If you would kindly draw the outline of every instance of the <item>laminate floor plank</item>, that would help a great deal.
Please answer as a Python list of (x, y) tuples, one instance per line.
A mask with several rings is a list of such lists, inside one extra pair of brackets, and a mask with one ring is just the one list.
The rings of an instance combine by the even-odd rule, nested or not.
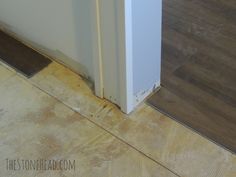
[(0, 59), (5, 63), (6, 63), (27, 77), (31, 77), (32, 76), (41, 70), (49, 64), (51, 63), (51, 60), (40, 54), (34, 50), (20, 42), (15, 39), (2, 31), (0, 31)]
[(197, 1), (181, 0), (163, 0), (163, 18), (162, 63), (162, 89), (151, 97), (148, 101), (152, 106), (168, 115), (172, 118), (198, 132), (202, 135), (233, 152), (236, 153), (236, 49), (236, 2), (231, 0), (227, 1), (215, 0), (201, 0)]
[[(185, 6), (187, 5), (185, 4), (189, 2), (181, 3), (183, 4), (180, 6), (181, 2), (183, 2), (183, 0), (181, 0), (177, 2), (173, 1), (170, 3), (165, 0), (164, 3), (163, 16), (164, 16), (163, 20), (164, 22), (168, 21), (169, 24), (172, 21), (176, 18), (191, 24), (193, 23), (198, 24), (201, 26), (205, 26), (207, 25), (212, 28), (213, 26), (213, 30), (216, 29), (220, 29), (221, 33), (231, 37), (235, 38), (236, 30), (235, 32), (236, 26), (235, 22), (230, 21), (229, 18), (224, 18), (221, 14), (213, 12), (211, 10), (198, 6), (195, 5), (190, 9), (191, 6)], [(204, 18), (202, 17), (207, 17), (208, 18)], [(233, 34), (235, 35), (231, 35), (231, 33)]]
[[(185, 125), (195, 131), (206, 137), (210, 140), (220, 145), (233, 152), (236, 152), (235, 145), (236, 147), (235, 137), (236, 139), (235, 132), (235, 124), (231, 124), (230, 122), (226, 121), (228, 123), (224, 126), (227, 126), (227, 129), (221, 127), (224, 120), (217, 119), (221, 116), (213, 117), (218, 114), (211, 112), (206, 113), (204, 108), (200, 108), (196, 105), (192, 104), (187, 100), (183, 99), (183, 97), (180, 97), (171, 90), (169, 90), (164, 87), (148, 101), (151, 105), (155, 105), (154, 108), (170, 117), (175, 120)], [(208, 118), (211, 117), (211, 119)], [(234, 134), (234, 136), (231, 135)]]

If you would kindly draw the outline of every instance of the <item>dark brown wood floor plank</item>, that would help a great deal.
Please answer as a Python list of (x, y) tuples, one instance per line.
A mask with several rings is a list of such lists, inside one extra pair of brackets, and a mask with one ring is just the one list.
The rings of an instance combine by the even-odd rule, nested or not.
[(198, 87), (212, 95), (233, 106), (236, 107), (236, 82), (235, 71), (225, 68), (224, 70), (220, 70), (220, 66), (218, 71), (210, 68), (211, 65), (208, 64), (207, 61), (203, 63), (204, 68), (200, 65), (194, 63), (190, 63), (183, 66), (178, 69), (174, 72), (174, 75)]
[(148, 102), (158, 110), (177, 121), (183, 124), (204, 136), (208, 138), (212, 141), (226, 148), (235, 153), (236, 151), (235, 130), (235, 126), (229, 123), (226, 125), (227, 129), (221, 127), (224, 121), (220, 121), (216, 120), (212, 117), (212, 119), (209, 119), (209, 115), (205, 115), (204, 112), (199, 111), (195, 106), (193, 106), (188, 102), (174, 94), (173, 92), (166, 89), (167, 88), (162, 88), (159, 92), (152, 97)]
[(208, 0), (191, 1), (187, 0), (163, 0), (163, 26), (162, 69), (162, 89), (151, 97), (148, 101), (154, 107), (206, 137), (235, 153), (236, 153), (236, 19), (236, 1)]
[[(208, 44), (197, 41), (185, 35), (174, 30), (169, 27), (166, 27), (163, 32), (163, 44), (166, 43), (176, 49), (176, 51), (183, 53), (183, 55), (187, 56), (191, 62), (191, 58), (195, 55), (199, 53), (203, 54), (221, 63), (221, 65), (223, 64), (230, 68), (236, 69), (236, 67), (235, 58), (227, 53), (221, 51), (216, 48), (213, 47)], [(166, 61), (166, 58), (163, 57), (162, 63)], [(202, 58), (198, 58), (198, 59), (194, 61), (198, 61)], [(171, 60), (175, 60), (174, 58)]]
[(4, 62), (8, 64), (24, 75), (28, 77), (32, 76), (41, 70), (49, 64), (51, 63), (51, 60), (40, 54), (34, 50), (23, 44), (7, 34), (2, 31), (0, 31), (0, 59)]
[[(196, 7), (196, 5), (194, 6), (190, 9), (191, 6), (186, 6), (186, 3), (183, 3), (183, 0), (177, 1), (178, 2), (173, 1), (169, 2), (170, 1), (165, 0), (164, 3), (163, 15), (164, 17), (163, 21), (166, 22), (170, 23), (173, 21), (180, 20), (184, 21), (188, 24), (192, 24), (192, 23), (200, 25), (200, 26), (218, 31), (223, 35), (228, 36), (235, 38), (236, 30), (235, 32), (236, 27), (235, 22), (232, 23), (228, 18), (224, 18), (220, 15), (217, 13), (213, 13), (213, 12), (203, 8), (200, 6)], [(195, 3), (197, 2), (199, 1), (195, 1)], [(182, 5), (180, 5), (181, 3), (182, 1)]]
[(196, 84), (196, 85), (191, 83), (191, 82), (183, 80), (180, 78), (172, 75), (169, 79), (165, 81), (166, 88), (174, 93), (184, 100), (188, 102), (191, 105), (205, 113), (205, 115), (209, 115), (209, 119), (212, 119), (212, 114), (214, 119), (224, 120), (228, 119), (232, 122), (236, 122), (235, 117), (236, 113), (236, 109), (234, 106), (227, 104), (222, 100), (208, 92), (204, 90)]
[(185, 23), (184, 21), (179, 21), (171, 25), (169, 25), (165, 28), (163, 30), (165, 31), (166, 28), (170, 28), (175, 31), (184, 35), (187, 37), (200, 43), (205, 43), (205, 44), (225, 53), (234, 57), (236, 57), (235, 52), (235, 40), (228, 36), (224, 36), (220, 34), (219, 29), (215, 28), (212, 27), (211, 29), (207, 28), (203, 27), (205, 26), (200, 26), (194, 23), (190, 24), (190, 25)]

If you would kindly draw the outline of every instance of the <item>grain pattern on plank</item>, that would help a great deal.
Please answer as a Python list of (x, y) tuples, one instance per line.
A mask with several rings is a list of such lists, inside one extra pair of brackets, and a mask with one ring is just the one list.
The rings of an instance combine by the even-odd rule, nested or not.
[(215, 0), (201, 0), (197, 1), (181, 0), (163, 0), (163, 30), (162, 63), (162, 89), (151, 97), (148, 102), (157, 109), (198, 132), (204, 136), (235, 153), (236, 151), (236, 2), (232, 0), (227, 1)]

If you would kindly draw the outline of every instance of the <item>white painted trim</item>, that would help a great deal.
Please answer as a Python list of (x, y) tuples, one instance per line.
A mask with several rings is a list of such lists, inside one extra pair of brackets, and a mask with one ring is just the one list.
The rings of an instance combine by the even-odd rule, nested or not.
[(100, 13), (99, 0), (96, 0), (92, 2), (93, 7), (91, 11), (95, 14), (92, 14), (92, 18), (93, 40), (93, 59), (94, 77), (95, 93), (98, 97), (102, 98), (104, 97), (104, 93), (103, 73), (103, 64), (102, 59), (101, 38), (101, 30)]
[(160, 86), (160, 83), (155, 83), (148, 89), (140, 92), (136, 94), (134, 93), (133, 62), (133, 14), (132, 10), (133, 4), (133, 0), (95, 0), (96, 21), (95, 24), (95, 47), (94, 56), (99, 56), (94, 58), (95, 78), (95, 87), (97, 96), (101, 95), (105, 98), (119, 106), (123, 112), (128, 114), (133, 111), (134, 108), (143, 101), (158, 87)]
[(101, 85), (105, 88), (103, 89), (104, 93), (103, 97), (120, 106), (121, 110), (126, 113), (130, 113), (133, 109), (133, 78), (132, 39), (132, 0), (96, 0), (96, 16), (97, 16), (95, 24), (96, 24), (95, 33), (95, 47), (94, 56), (98, 55), (100, 57), (94, 57), (95, 79), (95, 89), (97, 95), (102, 94), (101, 91)]
[(120, 68), (119, 72), (120, 84), (120, 94), (119, 92), (120, 98), (120, 106), (122, 111), (128, 114), (129, 113), (133, 110), (134, 106), (133, 101), (133, 94), (134, 96), (133, 89), (133, 48), (132, 21), (132, 0), (124, 0), (123, 5), (124, 12), (120, 11), (122, 12), (122, 14), (118, 14), (124, 19), (124, 24), (119, 24), (119, 27), (124, 28), (119, 31), (122, 31), (123, 41), (118, 42), (122, 51), (119, 52), (124, 54), (124, 56), (120, 58), (119, 64)]
[(150, 88), (151, 89), (145, 90), (134, 95), (133, 100), (134, 107), (136, 107), (141, 103), (150, 95), (156, 91), (161, 88), (160, 83), (160, 82), (156, 83)]
[(154, 83), (150, 89), (144, 90), (136, 94), (134, 93), (133, 62), (133, 14), (132, 10), (133, 4), (133, 0), (95, 0), (94, 7), (95, 12), (94, 16), (96, 16), (94, 23), (94, 67), (95, 85), (96, 95), (103, 97), (118, 105), (124, 113), (128, 113), (132, 112), (135, 107), (140, 103), (160, 85), (160, 83)]
[[(120, 105), (120, 101), (119, 88), (120, 85), (119, 80), (119, 64), (120, 58), (124, 54), (120, 53), (119, 46), (119, 41), (121, 32), (120, 31), (120, 26), (117, 24), (122, 22), (124, 20), (117, 14), (124, 10), (120, 9), (119, 4), (124, 0), (98, 0), (99, 5), (100, 17), (101, 40), (100, 47), (101, 45), (102, 60), (103, 78), (104, 94), (104, 98), (105, 98), (114, 103), (118, 105)], [(120, 37), (123, 39), (123, 36)]]

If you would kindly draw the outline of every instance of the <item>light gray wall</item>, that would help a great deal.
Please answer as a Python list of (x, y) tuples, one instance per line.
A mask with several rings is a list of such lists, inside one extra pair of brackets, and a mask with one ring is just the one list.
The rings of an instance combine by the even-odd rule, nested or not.
[(154, 84), (160, 82), (161, 50), (161, 27), (162, 5), (162, 0), (132, 0), (133, 6), (132, 4), (133, 22), (133, 61), (134, 93), (136, 94), (151, 88)]
[(0, 25), (4, 27), (9, 31), (13, 32), (16, 36), (51, 56), (62, 61), (77, 71), (93, 80), (93, 76), (92, 45), (92, 29), (90, 20), (92, 18), (91, 6), (92, 0), (0, 0)]

